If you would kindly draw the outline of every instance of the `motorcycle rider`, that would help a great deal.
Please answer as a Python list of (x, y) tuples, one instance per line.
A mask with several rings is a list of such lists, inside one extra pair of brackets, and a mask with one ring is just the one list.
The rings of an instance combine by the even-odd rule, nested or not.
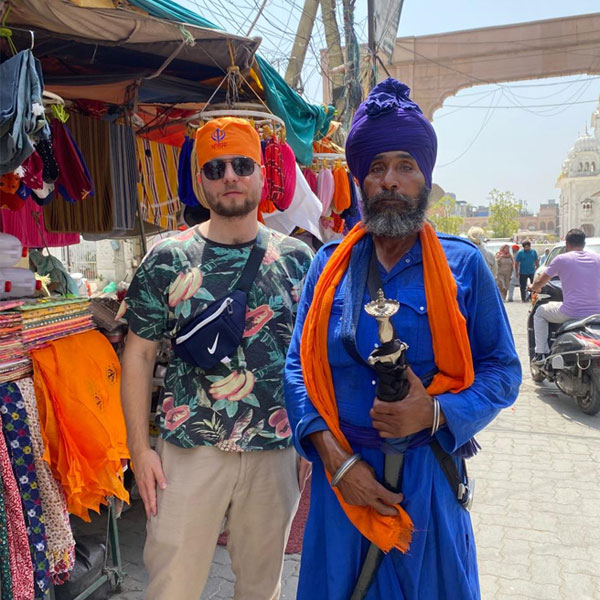
[(534, 316), (535, 350), (534, 360), (543, 361), (549, 354), (548, 338), (549, 322), (562, 323), (570, 319), (583, 318), (596, 314), (600, 314), (600, 255), (584, 250), (585, 244), (585, 233), (579, 229), (571, 229), (565, 236), (566, 249), (565, 253), (556, 257), (548, 267), (544, 273), (537, 277), (529, 289), (533, 292), (539, 292), (550, 279), (557, 275), (561, 281), (563, 296), (563, 302), (549, 302), (539, 307)]

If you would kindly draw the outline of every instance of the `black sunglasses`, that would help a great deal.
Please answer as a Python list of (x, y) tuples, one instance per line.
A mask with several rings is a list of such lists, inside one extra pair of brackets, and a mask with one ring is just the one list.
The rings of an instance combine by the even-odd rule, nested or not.
[(252, 175), (254, 171), (256, 163), (251, 159), (246, 157), (237, 157), (229, 160), (215, 159), (205, 163), (202, 167), (202, 171), (205, 177), (209, 180), (215, 181), (223, 178), (226, 170), (226, 166), (229, 162), (231, 164), (234, 172), (237, 176), (244, 177)]

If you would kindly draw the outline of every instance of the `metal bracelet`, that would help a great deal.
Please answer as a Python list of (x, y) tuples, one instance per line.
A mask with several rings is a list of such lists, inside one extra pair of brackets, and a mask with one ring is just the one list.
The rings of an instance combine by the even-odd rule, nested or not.
[(434, 436), (439, 429), (441, 421), (441, 409), (439, 401), (434, 395), (432, 398), (433, 404), (433, 421), (431, 431), (429, 435)]
[(342, 479), (355, 463), (359, 462), (362, 458), (360, 454), (357, 453), (348, 458), (340, 467), (332, 478), (330, 484), (331, 482), (331, 487), (336, 487)]

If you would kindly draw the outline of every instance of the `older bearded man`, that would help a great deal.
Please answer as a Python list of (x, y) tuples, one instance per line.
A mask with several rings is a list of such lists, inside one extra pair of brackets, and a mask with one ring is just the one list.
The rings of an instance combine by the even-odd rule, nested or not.
[[(342, 241), (323, 246), (313, 261), (301, 299), (294, 334), (287, 359), (285, 381), (286, 403), (298, 451), (313, 462), (311, 506), (306, 528), (297, 598), (416, 600), (475, 599), (480, 597), (474, 540), (469, 514), (464, 506), (465, 474), (464, 459), (479, 449), (473, 437), (516, 399), (521, 373), (505, 311), (490, 272), (477, 248), (466, 240), (434, 232), (424, 218), (437, 148), (435, 131), (409, 96), (408, 87), (390, 78), (376, 86), (355, 115), (345, 148), (349, 167), (362, 186), (364, 220)], [(392, 321), (397, 337), (407, 344), (409, 394), (400, 402), (382, 402), (376, 395), (379, 375), (367, 359), (380, 342), (376, 321), (362, 309), (372, 298), (373, 281), (400, 306)], [(402, 453), (405, 466), (389, 490), (381, 484), (387, 455)], [(374, 544), (383, 551), (379, 562), (360, 568)], [(357, 585), (364, 591), (352, 593)]]

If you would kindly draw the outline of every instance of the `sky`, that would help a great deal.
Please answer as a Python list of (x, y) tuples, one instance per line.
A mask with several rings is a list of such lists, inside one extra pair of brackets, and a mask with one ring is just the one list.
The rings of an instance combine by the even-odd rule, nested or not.
[[(480, 85), (465, 89), (445, 101), (443, 107), (434, 113), (433, 124), (438, 136), (438, 155), (434, 179), (444, 190), (473, 205), (488, 205), (488, 193), (494, 188), (511, 191), (534, 213), (542, 202), (559, 198), (559, 191), (555, 186), (562, 164), (575, 141), (589, 123), (600, 97), (600, 55), (595, 63), (597, 72), (569, 77), (510, 82), (499, 85)], [(542, 1), (528, 0), (405, 0), (397, 36), (416, 36), (599, 12), (598, 0), (548, 0)], [(251, 34), (263, 37), (260, 51), (283, 75), (304, 0), (268, 0)], [(179, 0), (182, 4), (194, 9), (230, 31), (246, 34), (263, 0)], [(313, 32), (303, 75), (307, 100), (322, 102), (322, 91), (318, 51), (326, 46), (321, 23)], [(355, 18), (359, 42), (366, 42), (367, 0), (357, 0)], [(513, 108), (516, 103), (526, 108)]]

